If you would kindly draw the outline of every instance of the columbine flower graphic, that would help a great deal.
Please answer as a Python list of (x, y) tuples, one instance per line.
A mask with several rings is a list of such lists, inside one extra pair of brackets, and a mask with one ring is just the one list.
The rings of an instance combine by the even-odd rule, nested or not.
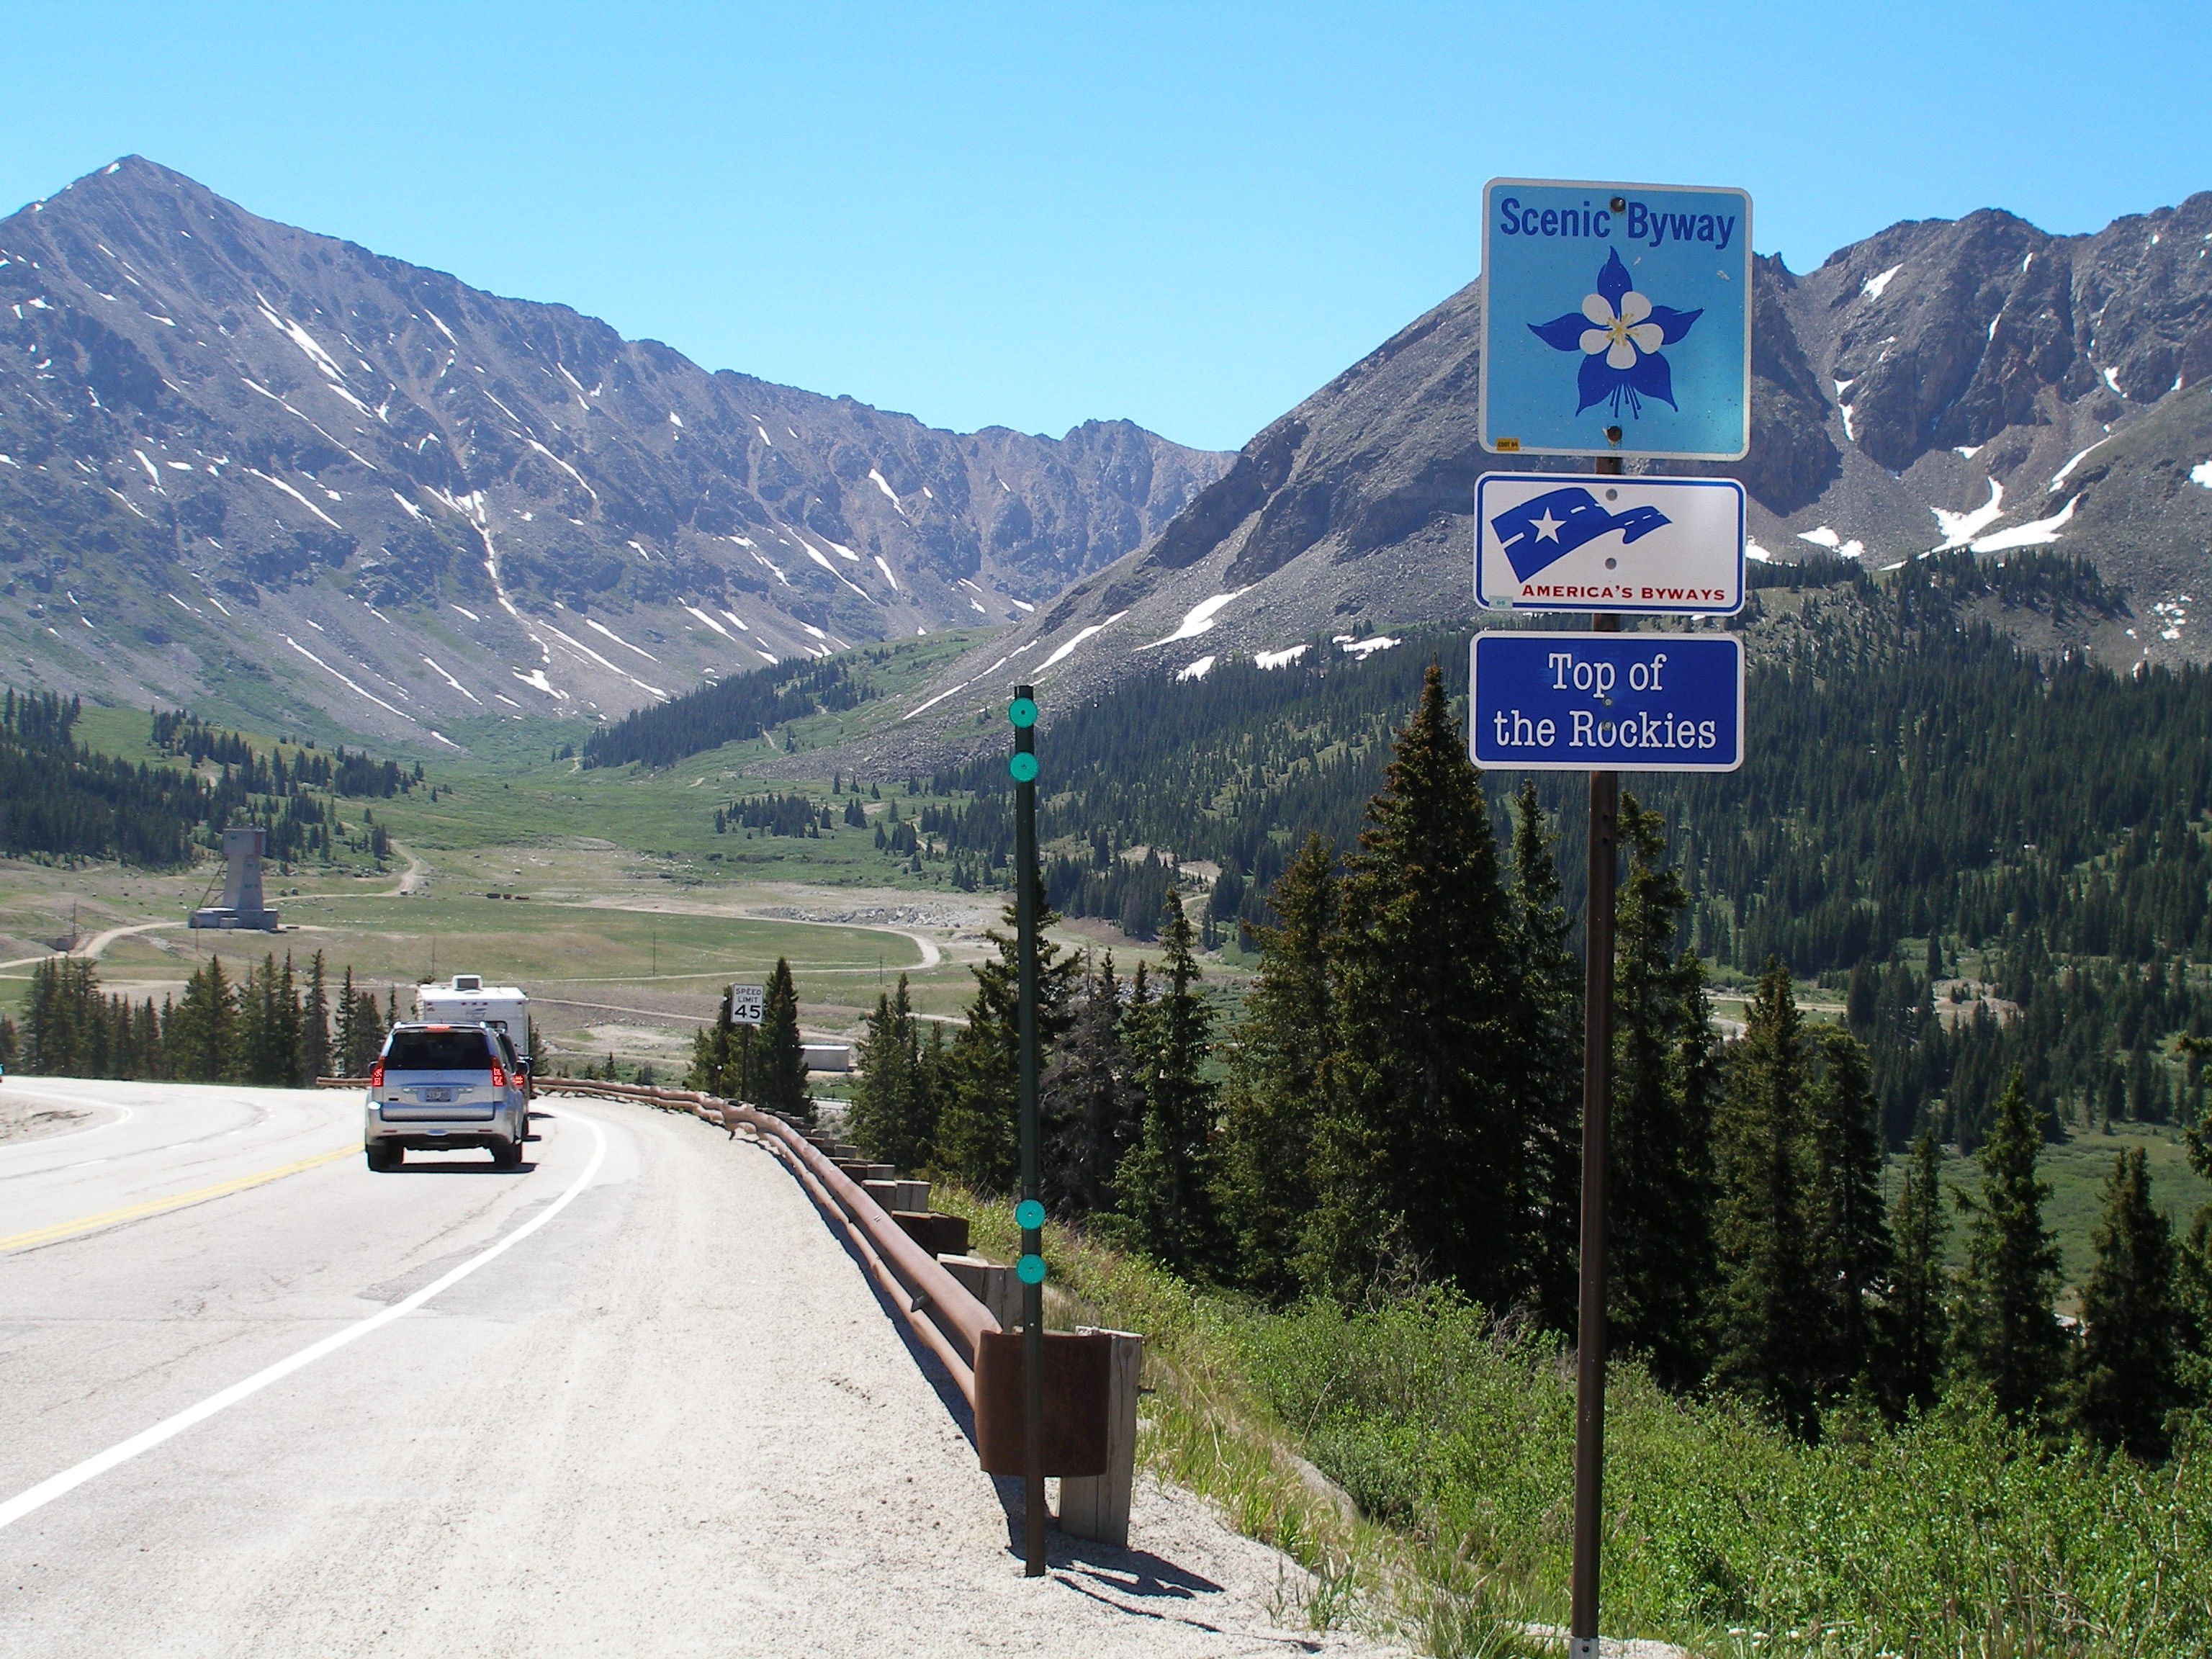
[(1626, 400), (1631, 413), (1640, 417), (1642, 397), (1648, 396), (1675, 408), (1669, 366), (1659, 349), (1683, 338), (1703, 311), (1683, 312), (1656, 305), (1633, 288), (1629, 272), (1614, 249), (1596, 279), (1596, 291), (1585, 297), (1581, 309), (1542, 325), (1528, 324), (1531, 332), (1558, 350), (1582, 352), (1577, 414), (1608, 398), (1617, 418)]

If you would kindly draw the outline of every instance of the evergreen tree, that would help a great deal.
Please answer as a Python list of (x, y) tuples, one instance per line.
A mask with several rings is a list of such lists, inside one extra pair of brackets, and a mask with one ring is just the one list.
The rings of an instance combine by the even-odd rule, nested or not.
[(356, 1030), (358, 1007), (351, 967), (349, 962), (343, 971), (336, 1011), (333, 1061), (340, 1075), (354, 1079), (366, 1074), (366, 1066), (358, 1064), (360, 1043)]
[(1929, 1409), (1935, 1403), (1948, 1338), (1947, 1273), (1944, 1263), (1948, 1224), (1941, 1176), (1943, 1152), (1930, 1121), (1924, 1115), (1912, 1143), (1889, 1224), (1895, 1258), (1883, 1322), (1885, 1396), (1892, 1413), (1901, 1415), (1908, 1408)]
[(312, 1085), (316, 1079), (330, 1073), (331, 1059), (329, 1000), (324, 951), (318, 950), (312, 958), (304, 1006), (301, 1010), (301, 1038), (297, 1069), (301, 1084)]
[(794, 982), (787, 959), (780, 956), (768, 981), (760, 1039), (761, 1052), (755, 1084), (758, 1106), (783, 1114), (811, 1126), (814, 1118), (813, 1103), (805, 1086), (806, 1076)]
[(2046, 1409), (2061, 1376), (2064, 1340), (2052, 1306), (2062, 1269), (2060, 1252), (2041, 1212), (2051, 1189), (2036, 1171), (2043, 1137), (2017, 1072), (1996, 1106), (1988, 1137), (1980, 1150), (1981, 1187), (1978, 1197), (1960, 1197), (1969, 1218), (1966, 1261), (1953, 1321), (1954, 1364), (1962, 1373), (1986, 1383), (2000, 1408), (2018, 1419), (2034, 1419)]
[(854, 1142), (875, 1158), (908, 1171), (928, 1167), (933, 1151), (934, 1127), (918, 1023), (914, 1014), (907, 975), (901, 975), (895, 994), (879, 997), (862, 1049), (862, 1075), (854, 1087), (847, 1130)]
[(1881, 1208), (1881, 1188), (1884, 1154), (1865, 1048), (1847, 1030), (1830, 1027), (1819, 1039), (1821, 1076), (1809, 1095), (1814, 1162), (1810, 1243), (1818, 1280), (1823, 1289), (1820, 1321), (1826, 1351), (1820, 1364), (1823, 1400), (1838, 1399), (1863, 1381), (1871, 1381), (1878, 1360), (1875, 1321), (1890, 1287), (1891, 1241)]
[(1044, 1201), (1060, 1214), (1073, 1218), (1112, 1209), (1115, 1200), (1115, 1173), (1128, 1147), (1135, 1091), (1121, 1035), (1121, 992), (1109, 951), (1096, 971), (1085, 973), (1069, 1011), (1069, 1024), (1041, 1085), (1042, 1182)]
[(1676, 871), (1663, 865), (1662, 822), (1630, 795), (1622, 796), (1617, 822), (1631, 867), (1617, 896), (1613, 1009), (1614, 1050), (1609, 1142), (1607, 1322), (1614, 1345), (1645, 1354), (1656, 1376), (1672, 1386), (1687, 1386), (1705, 1376), (1710, 1351), (1711, 1292), (1714, 1282), (1712, 1119), (1717, 1080), (1702, 963), (1692, 953), (1676, 954), (1675, 943), (1688, 899)]
[(1165, 1266), (1188, 1275), (1215, 1261), (1219, 1234), (1213, 1200), (1214, 1087), (1201, 1074), (1211, 1042), (1212, 1014), (1198, 992), (1193, 931), (1179, 893), (1170, 888), (1163, 908), (1163, 990), (1147, 1007), (1130, 1040), (1132, 1077), (1139, 1115), (1135, 1140), (1115, 1173), (1119, 1209), (1132, 1243)]
[(714, 1026), (695, 1030), (691, 1061), (686, 1075), (685, 1087), (727, 1099), (744, 1099), (732, 1075), (736, 1054), (736, 1023), (732, 1019), (730, 988), (726, 986), (719, 1000)]
[(1530, 1231), (1527, 1255), (1531, 1295), (1540, 1318), (1557, 1331), (1573, 1329), (1578, 1292), (1581, 1151), (1582, 969), (1566, 944), (1571, 925), (1559, 897), (1561, 884), (1533, 781), (1525, 781), (1515, 804), (1511, 898), (1523, 1030), (1527, 1033), (1529, 1066), (1522, 1086)]
[(231, 1074), (237, 1032), (238, 1013), (234, 992), (218, 957), (214, 957), (188, 978), (184, 994), (173, 1014), (167, 1043), (173, 1074), (184, 1080), (218, 1081)]
[(2096, 1257), (2081, 1298), (2082, 1337), (2078, 1352), (2074, 1403), (2075, 1425), (2094, 1439), (2148, 1462), (2163, 1461), (2169, 1446), (2165, 1425), (2166, 1413), (2179, 1402), (2176, 1341), (2182, 1311), (2176, 1295), (2176, 1258), (2169, 1223), (2152, 1205), (2144, 1151), (2139, 1146), (2119, 1154), (2104, 1188), (2102, 1214), (2092, 1237)]
[(295, 1082), (300, 1040), (298, 1011), (292, 988), (289, 957), (285, 969), (279, 970), (270, 953), (258, 972), (250, 967), (237, 993), (239, 1048), (232, 1073), (245, 1081), (268, 1086), (286, 1086)]
[(1237, 1279), (1273, 1302), (1286, 1302), (1299, 1288), (1295, 1262), (1300, 1232), (1313, 1206), (1311, 1159), (1334, 1022), (1328, 951), (1335, 925), (1340, 879), (1334, 848), (1313, 835), (1277, 881), (1270, 902), (1280, 926), (1253, 929), (1261, 959), (1244, 1002), (1230, 1061), (1219, 1169), (1220, 1208), (1234, 1246)]
[(19, 1047), (18, 1031), (14, 1021), (5, 1015), (0, 1015), (0, 1072), (17, 1063)]
[(348, 1069), (348, 1076), (364, 1076), (381, 1053), (389, 1029), (379, 1012), (373, 992), (364, 990), (358, 994), (352, 1028), (353, 1047)]
[(1715, 1371), (1717, 1381), (1757, 1400), (1800, 1433), (1813, 1428), (1820, 1382), (1819, 1287), (1808, 1237), (1802, 1038), (1789, 974), (1771, 960), (1747, 1011), (1746, 1036), (1730, 1049), (1715, 1133), (1717, 1180), (1717, 1231), (1721, 1290)]
[[(1016, 908), (1011, 902), (1001, 914), (1005, 931), (988, 933), (997, 956), (973, 966), (977, 988), (965, 1025), (933, 1072), (939, 1080), (936, 1167), (982, 1192), (1005, 1194), (1018, 1184), (1018, 1029)], [(1073, 986), (1082, 963), (1044, 935), (1055, 917), (1043, 902), (1041, 890), (1036, 896), (1038, 944), (1037, 1022), (1040, 1079), (1049, 1066), (1054, 1049), (1066, 1030)]]
[(1531, 1193), (1522, 1090), (1533, 1073), (1530, 1034), (1518, 1029), (1512, 979), (1517, 945), (1480, 783), (1431, 662), (1416, 713), (1397, 737), (1382, 791), (1368, 804), (1368, 823), (1345, 878), (1332, 958), (1336, 1018), (1331, 1089), (1316, 1136), (1316, 1204), (1301, 1242), (1301, 1268), (1315, 1288), (1355, 1289), (1393, 1263), (1454, 1281), (1471, 1297), (1499, 1310), (1529, 1302), (1535, 1286), (1528, 1258)]

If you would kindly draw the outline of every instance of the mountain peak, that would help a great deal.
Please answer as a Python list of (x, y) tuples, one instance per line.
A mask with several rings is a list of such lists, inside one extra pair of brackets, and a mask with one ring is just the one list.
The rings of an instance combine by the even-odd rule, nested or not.
[[(2131, 595), (2137, 612), (2102, 629), (2096, 648), (2110, 660), (2198, 660), (2212, 655), (2190, 619), (2212, 573), (2212, 192), (2199, 191), (2178, 206), (2122, 218), (2092, 235), (2056, 236), (2002, 209), (1893, 224), (1798, 276), (1772, 256), (1754, 262), (1753, 445), (1741, 465), (1665, 469), (1739, 476), (1750, 492), (1752, 557), (1786, 560), (1820, 550), (1889, 568), (1940, 548), (1969, 548), (1995, 559), (2034, 546), (2081, 553)], [(1442, 301), (1256, 435), (1149, 547), (1086, 579), (1010, 639), (1058, 698), (1085, 696), (1123, 676), (1188, 669), (1238, 652), (1270, 662), (1317, 639), (1358, 648), (1362, 629), (1470, 622), (1474, 482), (1484, 471), (1560, 470), (1571, 463), (1491, 455), (1476, 441), (1483, 288), (1478, 280)], [(968, 710), (997, 693), (999, 642), (949, 665), (918, 702), (960, 684)]]
[(139, 702), (158, 698), (283, 726), (330, 724), (436, 744), (447, 725), (531, 711), (592, 718), (763, 662), (822, 656), (837, 647), (1006, 622), (1148, 539), (1228, 463), (1119, 422), (1085, 422), (1059, 441), (994, 428), (968, 434), (734, 373), (708, 374), (665, 344), (629, 339), (564, 306), (502, 299), (350, 243), (259, 218), (157, 162), (127, 155), (0, 222), (0, 641), (42, 684)]

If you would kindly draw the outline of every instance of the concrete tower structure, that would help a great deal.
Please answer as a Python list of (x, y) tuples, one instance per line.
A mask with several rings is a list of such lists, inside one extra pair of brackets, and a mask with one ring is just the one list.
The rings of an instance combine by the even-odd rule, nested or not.
[(190, 927), (228, 930), (278, 931), (279, 914), (264, 907), (262, 872), (267, 832), (258, 825), (228, 829), (222, 832), (222, 849), (227, 864), (222, 903), (193, 911), (190, 919)]

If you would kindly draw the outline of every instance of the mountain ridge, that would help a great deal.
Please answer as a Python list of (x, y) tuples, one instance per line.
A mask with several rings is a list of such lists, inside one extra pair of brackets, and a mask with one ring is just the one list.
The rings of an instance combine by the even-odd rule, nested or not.
[(1173, 444), (1127, 422), (1090, 421), (1055, 440), (996, 427), (950, 434), (902, 415), (696, 364), (657, 340), (632, 340), (563, 305), (494, 297), (445, 274), (252, 215), (178, 173), (128, 156), (0, 222), (0, 651), (7, 677), (122, 701), (196, 703), (227, 718), (312, 725), (432, 744), (473, 719), (617, 713), (746, 665), (827, 654), (841, 646), (1020, 618), (1084, 574), (1148, 541), (1229, 458)]
[[(1752, 451), (1741, 464), (1630, 468), (1739, 477), (1749, 489), (1753, 559), (1836, 551), (1879, 571), (1944, 547), (1996, 557), (2031, 546), (2081, 553), (2135, 605), (2077, 643), (2110, 662), (2204, 660), (2209, 648), (2189, 627), (2197, 587), (2212, 577), (2212, 191), (2122, 219), (2090, 235), (2057, 237), (2002, 210), (1896, 223), (1797, 275), (1774, 255), (1755, 259)], [(1488, 454), (1476, 441), (1483, 283), (1478, 276), (1267, 426), (1150, 545), (1077, 582), (1042, 618), (951, 662), (915, 699), (944, 698), (923, 725), (957, 747), (957, 721), (997, 696), (1015, 671), (1052, 683), (1048, 699), (1075, 700), (1154, 666), (1196, 675), (1224, 653), (1273, 658), (1317, 638), (1354, 651), (1379, 649), (1391, 628), (1472, 622), (1472, 486), (1484, 471), (1565, 471), (1581, 463)]]

